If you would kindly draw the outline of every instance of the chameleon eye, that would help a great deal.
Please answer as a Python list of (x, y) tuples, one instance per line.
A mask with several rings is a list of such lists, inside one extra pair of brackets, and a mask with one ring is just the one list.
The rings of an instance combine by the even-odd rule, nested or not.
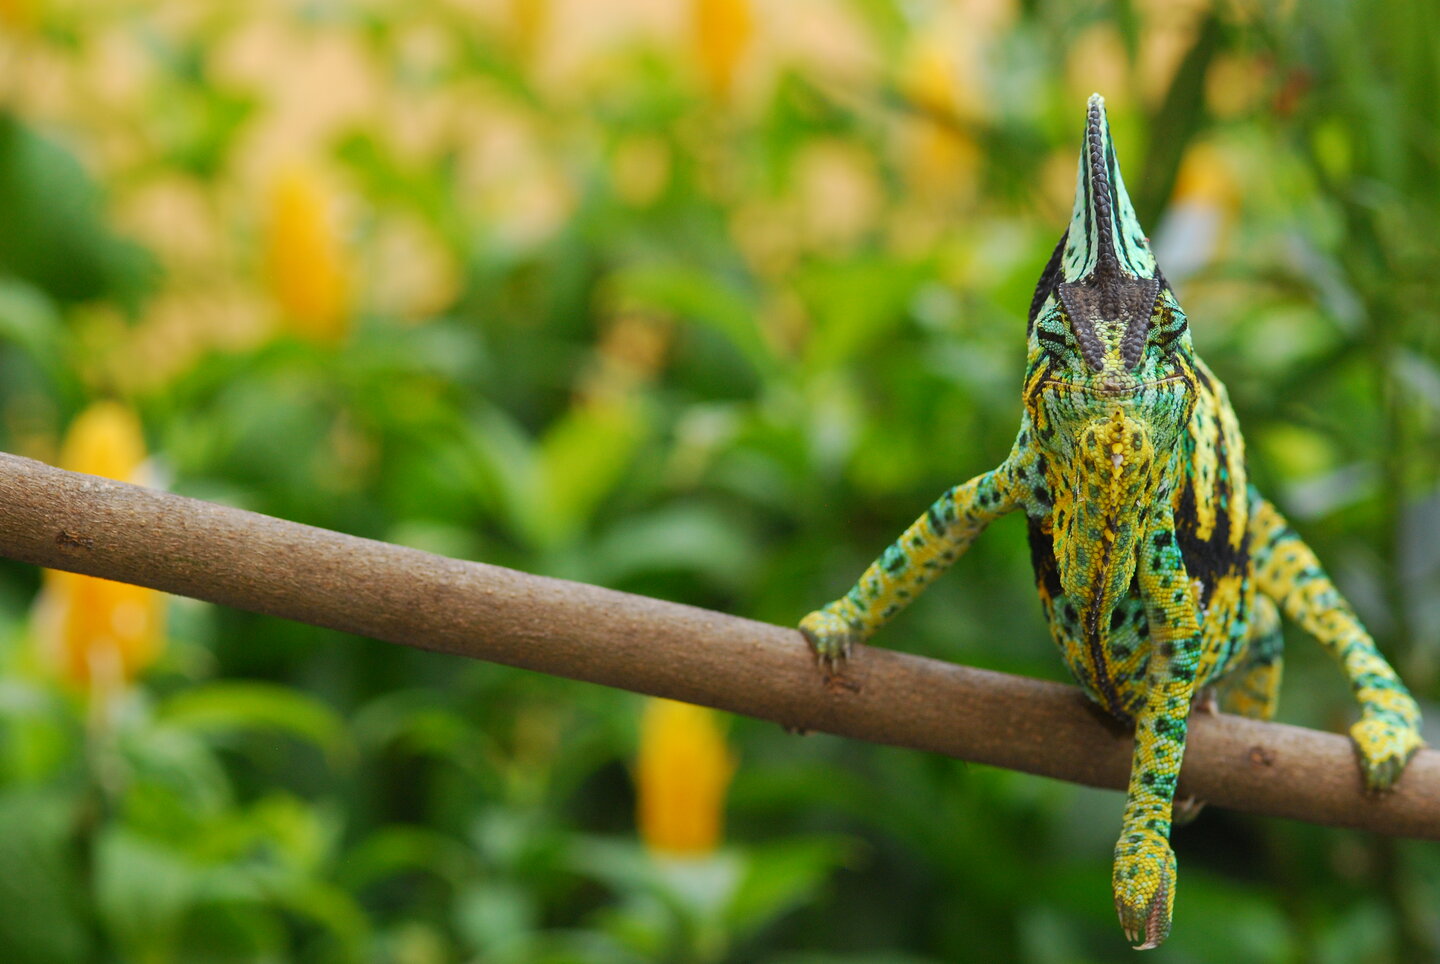
[(1062, 364), (1067, 363), (1077, 355), (1078, 347), (1071, 329), (1069, 320), (1063, 309), (1057, 305), (1054, 309), (1044, 313), (1035, 325), (1034, 334), (1041, 349), (1052, 359)]
[(1163, 353), (1167, 354), (1172, 351), (1176, 342), (1188, 327), (1185, 314), (1172, 304), (1157, 303), (1150, 324), (1149, 343), (1157, 348)]

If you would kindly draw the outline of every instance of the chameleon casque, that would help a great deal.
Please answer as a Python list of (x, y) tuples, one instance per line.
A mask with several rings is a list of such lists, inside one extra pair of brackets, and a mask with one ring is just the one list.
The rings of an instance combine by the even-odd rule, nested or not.
[(1032, 559), (1041, 606), (1061, 655), (1090, 700), (1135, 729), (1134, 757), (1112, 876), (1115, 906), (1127, 938), (1155, 948), (1170, 932), (1177, 864), (1168, 840), (1191, 703), (1203, 691), (1225, 710), (1264, 720), (1275, 712), (1282, 665), (1281, 610), (1338, 658), (1362, 711), (1350, 732), (1367, 790), (1389, 789), (1420, 744), (1418, 707), (1313, 554), (1272, 504), (1247, 482), (1243, 440), (1225, 389), (1195, 353), (1185, 314), (1158, 267), (1123, 184), (1100, 95), (1089, 99), (1072, 219), (1039, 279), (1029, 311), (1022, 419), (1015, 443), (1002, 465), (946, 492), (865, 571), (848, 594), (807, 615), (800, 625), (827, 674), (840, 673), (853, 644), (865, 641), (961, 554), (992, 519), (1019, 509), (1027, 515)]

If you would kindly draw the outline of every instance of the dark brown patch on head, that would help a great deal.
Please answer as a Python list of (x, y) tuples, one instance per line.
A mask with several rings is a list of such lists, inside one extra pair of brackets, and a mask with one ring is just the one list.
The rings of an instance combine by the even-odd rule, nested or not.
[[(1104, 350), (1094, 326), (1101, 321), (1125, 322), (1126, 328), (1122, 343), (1122, 360), (1127, 369), (1133, 369), (1142, 354), (1150, 317), (1159, 291), (1157, 279), (1135, 279), (1120, 273), (1112, 252), (1110, 273), (1102, 273), (1100, 266), (1082, 282), (1060, 284), (1057, 288), (1058, 295), (1067, 312), (1082, 355), (1092, 369), (1098, 371), (1104, 366)], [(1101, 243), (1101, 251), (1111, 250), (1107, 244)]]

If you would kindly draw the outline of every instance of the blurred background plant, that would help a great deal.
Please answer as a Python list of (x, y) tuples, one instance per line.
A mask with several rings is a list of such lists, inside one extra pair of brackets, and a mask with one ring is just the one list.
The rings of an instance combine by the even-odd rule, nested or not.
[[(1252, 472), (1315, 544), (1436, 720), (1440, 720), (1440, 235), (1440, 53), (1426, 0), (1289, 4), (971, 0), (692, 0), (466, 0), (258, 2), (3, 0), (0, 35), (0, 447), (37, 458), (380, 539), (789, 623), (839, 591), (936, 493), (1001, 459), (1017, 424), (1025, 306), (1069, 210), (1084, 96), (1105, 92), (1130, 186), (1212, 367), (1228, 382), (1247, 434)], [(775, 727), (567, 683), (4, 563), (0, 579), (0, 959), (23, 961), (1080, 961), (1124, 954), (1107, 887), (1118, 796)], [(1430, 848), (1210, 810), (1175, 840), (1184, 871), (1175, 933), (1156, 960), (1349, 961), (1430, 960), (1440, 942), (1440, 855)], [(1033, 596), (1022, 523), (1005, 519), (884, 637), (885, 645), (1019, 673), (1062, 679)], [(1338, 730), (1353, 712), (1339, 673), (1297, 636), (1288, 653), (1283, 718)]]

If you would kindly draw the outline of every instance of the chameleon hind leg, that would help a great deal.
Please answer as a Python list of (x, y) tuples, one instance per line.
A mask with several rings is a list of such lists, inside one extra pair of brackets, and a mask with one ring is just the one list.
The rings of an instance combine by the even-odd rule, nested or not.
[[(1204, 691), (1210, 697), (1202, 703), (1198, 697), (1192, 712), (1214, 712), (1218, 710), (1260, 720), (1271, 720), (1276, 712), (1283, 666), (1283, 638), (1278, 610), (1269, 598), (1257, 594), (1253, 606), (1248, 640), (1237, 667)], [(1193, 821), (1204, 808), (1205, 802), (1193, 797), (1175, 799), (1172, 818), (1174, 826), (1182, 826)]]
[(1271, 720), (1274, 716), (1278, 705), (1279, 689), (1283, 668), (1283, 637), (1278, 609), (1272, 599), (1257, 594), (1252, 612), (1250, 639), (1244, 661), (1217, 685), (1219, 707), (1224, 711), (1259, 720)]
[(1016, 508), (1003, 466), (947, 491), (865, 570), (850, 592), (804, 617), (799, 626), (828, 676), (840, 673), (853, 645), (865, 641), (911, 601), (966, 550), (989, 522)]
[(1399, 777), (1410, 757), (1423, 745), (1419, 732), (1420, 714), (1417, 705), (1307, 545), (1297, 535), (1277, 509), (1252, 487), (1250, 491), (1250, 529), (1254, 569), (1258, 588), (1273, 600), (1340, 662), (1361, 710), (1361, 718), (1350, 730), (1367, 791), (1387, 790)]

